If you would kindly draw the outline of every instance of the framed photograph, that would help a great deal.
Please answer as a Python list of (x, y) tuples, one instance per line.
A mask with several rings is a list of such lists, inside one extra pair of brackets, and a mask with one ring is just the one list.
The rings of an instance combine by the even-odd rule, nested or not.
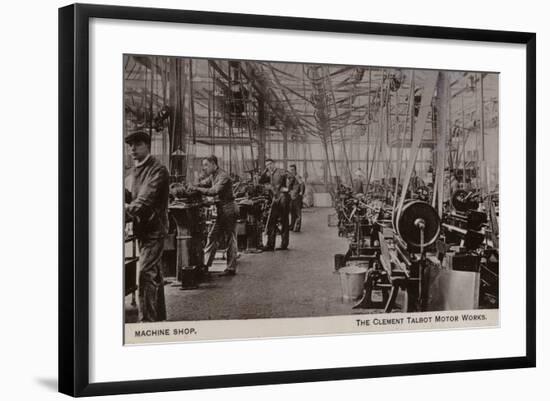
[(533, 33), (161, 9), (76, 4), (59, 9), (59, 391), (74, 396), (162, 391), (528, 367), (535, 367), (535, 161), (536, 37)]

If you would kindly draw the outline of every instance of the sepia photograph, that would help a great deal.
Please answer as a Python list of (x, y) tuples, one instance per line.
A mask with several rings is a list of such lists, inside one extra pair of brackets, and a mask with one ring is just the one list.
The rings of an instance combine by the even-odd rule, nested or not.
[(131, 344), (386, 332), (402, 330), (434, 330), (499, 326), (499, 72), (467, 71), (269, 61), (192, 58), (161, 55), (124, 54), (123, 58), (124, 124), (122, 128), (124, 182), (120, 183), (124, 195), (123, 270), (124, 344)]
[[(58, 329), (43, 332), (57, 337), (57, 372), (59, 392), (73, 396), (90, 396), (186, 390), (219, 393), (224, 387), (265, 389), (276, 398), (271, 386), (298, 388), (296, 400), (318, 388), (344, 383), (333, 394), (360, 393), (366, 384), (382, 395), (400, 377), (414, 377), (419, 389), (408, 392), (424, 398), (447, 392), (465, 374), (481, 386), (465, 386), (479, 393), (490, 374), (500, 384), (503, 374), (525, 375), (537, 365), (537, 264), (538, 255), (537, 168), (544, 145), (538, 142), (537, 33), (520, 30), (529, 18), (494, 21), (494, 7), (474, 13), (466, 6), (449, 13), (414, 13), (404, 1), (403, 7), (383, 8), (337, 6), (289, 8), (237, 9), (234, 3), (207, 10), (191, 9), (75, 4), (58, 9), (58, 114), (46, 112), (58, 125), (58, 247), (46, 249), (58, 258)], [(36, 148), (48, 159), (57, 152)]]

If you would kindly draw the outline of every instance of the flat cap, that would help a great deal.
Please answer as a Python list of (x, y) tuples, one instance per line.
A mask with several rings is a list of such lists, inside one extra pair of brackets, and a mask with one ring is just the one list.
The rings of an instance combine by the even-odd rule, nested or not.
[(132, 132), (125, 137), (125, 142), (129, 144), (133, 142), (140, 141), (142, 141), (146, 143), (150, 143), (150, 137), (148, 133), (142, 130), (138, 131)]

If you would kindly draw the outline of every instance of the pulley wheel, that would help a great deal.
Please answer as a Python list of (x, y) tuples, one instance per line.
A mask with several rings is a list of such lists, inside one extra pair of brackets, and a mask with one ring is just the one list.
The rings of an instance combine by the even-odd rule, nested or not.
[[(421, 245), (428, 246), (434, 243), (438, 238), (440, 230), (440, 219), (435, 209), (429, 204), (425, 202), (417, 200), (412, 200), (404, 204), (401, 210), (401, 214), (394, 217), (395, 228), (398, 235), (411, 247), (420, 248)], [(421, 233), (422, 227), (424, 232), (423, 244), (421, 244)]]

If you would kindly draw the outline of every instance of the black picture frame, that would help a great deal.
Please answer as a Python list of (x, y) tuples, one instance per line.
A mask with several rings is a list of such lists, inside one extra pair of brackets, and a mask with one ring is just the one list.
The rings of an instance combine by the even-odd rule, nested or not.
[[(536, 104), (536, 37), (534, 33), (393, 24), (274, 16), (97, 5), (74, 4), (59, 9), (59, 391), (72, 396), (87, 396), (227, 387), (395, 376), (534, 367), (536, 363), (536, 251), (536, 184), (535, 180)], [(368, 366), (259, 373), (94, 383), (89, 381), (89, 232), (89, 129), (89, 82), (89, 22), (91, 18), (166, 22), (343, 33), (523, 44), (526, 49), (526, 180), (526, 319), (526, 354), (520, 357), (468, 360), (376, 366)]]

